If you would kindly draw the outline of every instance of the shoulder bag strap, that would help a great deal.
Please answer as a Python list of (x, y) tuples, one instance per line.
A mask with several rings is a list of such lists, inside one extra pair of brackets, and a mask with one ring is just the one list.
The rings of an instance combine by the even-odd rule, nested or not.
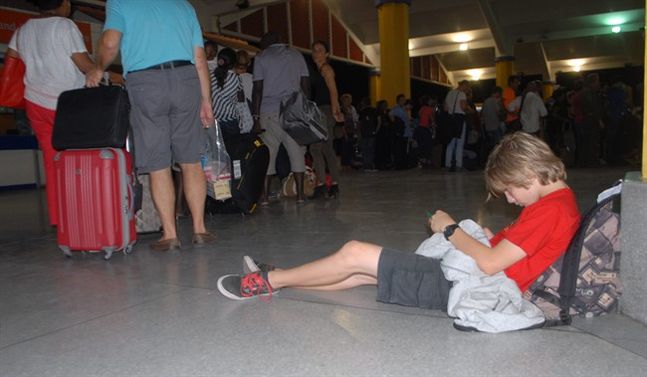
[(521, 102), (520, 100), (519, 115), (520, 115), (523, 108), (523, 107), (526, 97), (529, 93), (524, 93), (526, 94), (522, 95)]
[(454, 103), (452, 107), (451, 114), (454, 114), (455, 112), (455, 108), (458, 98), (459, 97), (461, 92), (458, 90), (456, 90), (456, 94)]

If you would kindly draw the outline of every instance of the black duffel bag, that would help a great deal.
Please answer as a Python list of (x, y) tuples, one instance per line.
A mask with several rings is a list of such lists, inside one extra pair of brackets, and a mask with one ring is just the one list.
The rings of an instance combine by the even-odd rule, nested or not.
[(57, 107), (52, 140), (53, 147), (58, 150), (94, 148), (125, 148), (129, 124), (129, 115), (130, 105), (126, 90), (119, 86), (100, 86), (95, 88), (83, 88), (63, 92), (59, 97)]
[(326, 121), (326, 117), (313, 101), (308, 100), (302, 91), (297, 91), (286, 97), (282, 101), (280, 107), (280, 123), (284, 131), (290, 135), (299, 145), (309, 145), (327, 140), (328, 132)]

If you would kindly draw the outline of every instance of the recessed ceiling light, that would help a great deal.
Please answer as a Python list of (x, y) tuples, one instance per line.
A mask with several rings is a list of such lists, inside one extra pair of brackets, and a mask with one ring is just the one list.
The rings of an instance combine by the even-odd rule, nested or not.
[(459, 45), (459, 49), (462, 51), (464, 51), (468, 50), (468, 44), (466, 43), (462, 43)]
[(621, 31), (621, 26), (617, 25), (611, 28), (612, 33), (620, 33)]
[(582, 67), (580, 66), (582, 65), (576, 65), (578, 66), (573, 66), (573, 70), (576, 72), (580, 72)]
[(567, 62), (567, 63), (569, 66), (574, 67), (581, 66), (587, 62), (583, 59), (572, 59)]
[(616, 25), (621, 25), (625, 23), (625, 19), (618, 17), (612, 17), (606, 21), (607, 25), (615, 26)]
[(470, 41), (474, 38), (468, 34), (457, 34), (452, 37), (452, 40), (456, 43), (465, 43)]
[(482, 76), (483, 71), (479, 69), (473, 69), (467, 71), (468, 75), (472, 78), (472, 80), (476, 81), (480, 80), (481, 74)]

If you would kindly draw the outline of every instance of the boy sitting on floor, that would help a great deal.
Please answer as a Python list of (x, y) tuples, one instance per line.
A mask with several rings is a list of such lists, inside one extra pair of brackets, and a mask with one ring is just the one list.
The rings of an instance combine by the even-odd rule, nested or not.
[[(510, 225), (495, 235), (485, 227), (491, 246), (486, 246), (461, 229), (448, 213), (438, 210), (429, 220), (430, 229), (436, 233), (441, 232), (455, 247), (473, 258), (480, 269), (489, 275), (503, 271), (523, 292), (554, 262), (564, 253), (579, 224), (580, 216), (574, 194), (565, 182), (566, 174), (564, 166), (545, 143), (536, 137), (522, 132), (506, 135), (490, 154), (485, 171), (486, 186), (490, 194), (496, 197), (504, 195), (509, 203), (524, 207), (519, 217)], [(377, 301), (446, 311), (450, 283), (445, 279), (438, 260), (411, 253), (393, 250), (369, 243), (350, 241), (332, 255), (291, 269), (279, 270), (267, 265), (259, 265), (248, 257), (244, 256), (244, 269), (250, 273), (243, 275), (232, 274), (219, 277), (218, 290), (229, 299), (240, 300), (266, 295), (285, 287), (319, 290), (341, 290), (363, 285), (377, 285)]]

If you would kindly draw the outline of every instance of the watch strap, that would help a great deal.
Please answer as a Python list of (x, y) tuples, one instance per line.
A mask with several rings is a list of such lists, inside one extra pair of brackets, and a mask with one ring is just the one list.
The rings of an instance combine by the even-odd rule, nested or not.
[(443, 231), (443, 234), (446, 240), (449, 241), (449, 237), (451, 237), (454, 233), (457, 228), (459, 228), (459, 225), (455, 223), (453, 224), (447, 225)]

